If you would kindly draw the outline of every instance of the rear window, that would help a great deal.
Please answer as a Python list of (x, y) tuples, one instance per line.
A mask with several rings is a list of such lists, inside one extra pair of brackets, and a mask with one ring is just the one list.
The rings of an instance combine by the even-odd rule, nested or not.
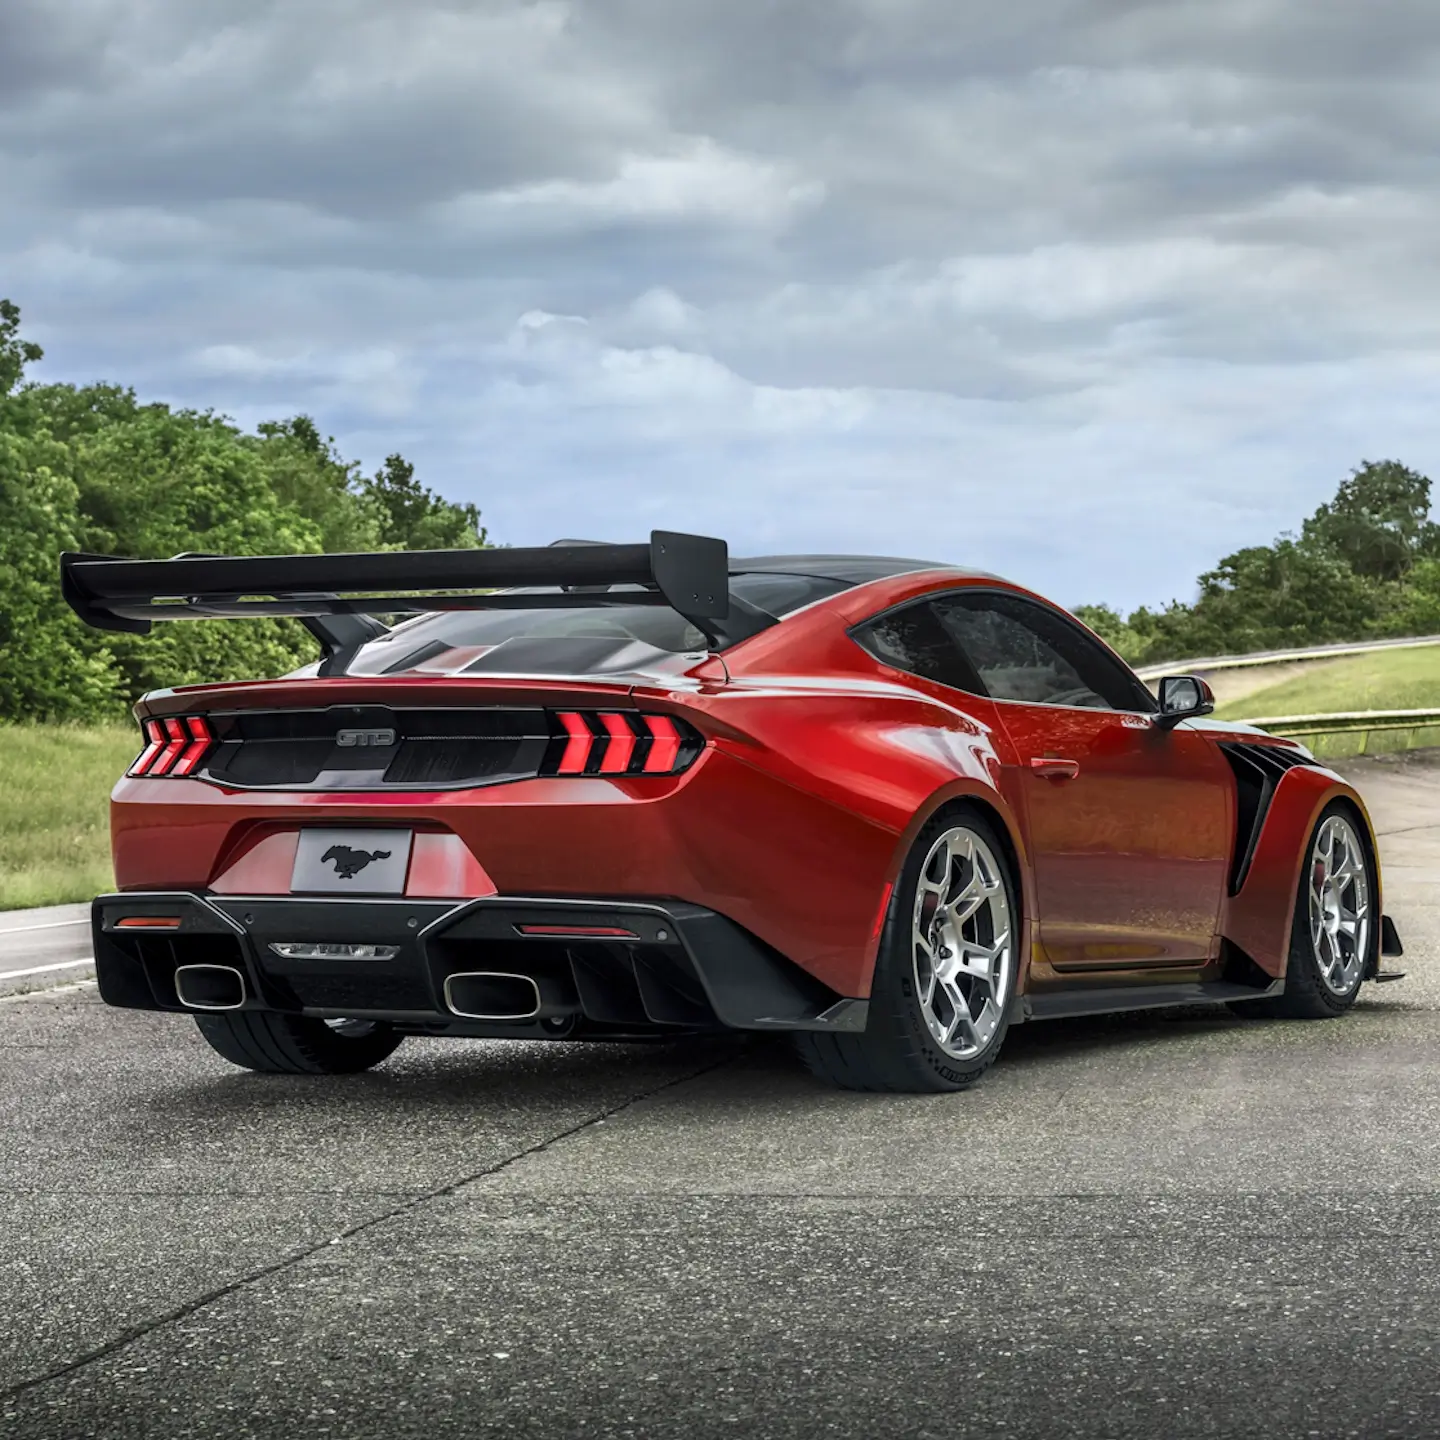
[[(451, 654), (461, 650), (475, 651), (462, 665), (466, 673), (506, 672), (582, 674), (629, 670), (654, 655), (704, 652), (705, 635), (675, 612), (661, 605), (615, 605), (568, 609), (509, 609), (435, 612), (415, 617), (396, 627), (389, 635), (364, 647), (347, 669), (351, 675), (399, 672)], [(778, 618), (849, 587), (847, 582), (821, 577), (781, 574), (747, 574), (731, 577), (731, 593)], [(613, 595), (635, 587), (614, 586), (608, 592)], [(514, 595), (545, 592), (512, 591)]]

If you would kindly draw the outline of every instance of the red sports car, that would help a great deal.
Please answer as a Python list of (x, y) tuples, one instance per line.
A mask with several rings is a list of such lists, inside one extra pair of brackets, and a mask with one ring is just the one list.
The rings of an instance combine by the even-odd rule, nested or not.
[(660, 531), (645, 545), (560, 544), (538, 549), (138, 561), (70, 553), (61, 562), (66, 599), (93, 626), (142, 631), (157, 617), (299, 616), (325, 647), (319, 664), (281, 679), (160, 690), (138, 704), (145, 745), (112, 797), (116, 893), (96, 899), (93, 936), (100, 993), (110, 1005), (190, 1014), (219, 1054), (251, 1070), (340, 1073), (379, 1063), (408, 1035), (605, 1040), (722, 1030), (788, 1031), (815, 1073), (855, 1090), (934, 1091), (970, 1085), (993, 1063), (1011, 1023), (1200, 1001), (1225, 1002), (1244, 1014), (1322, 1018), (1343, 1013), (1400, 943), (1382, 908), (1375, 839), (1360, 796), (1297, 744), (1207, 718), (1214, 702), (1203, 679), (1170, 676), (1154, 696), (1104, 643), (1061, 609), (1009, 582), (946, 565), (885, 557), (788, 556), (733, 560), (720, 540)]

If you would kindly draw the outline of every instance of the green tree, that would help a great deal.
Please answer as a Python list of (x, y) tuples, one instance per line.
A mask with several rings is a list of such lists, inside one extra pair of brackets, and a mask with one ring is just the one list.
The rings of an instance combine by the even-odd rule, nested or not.
[(20, 312), (18, 306), (8, 299), (0, 299), (0, 397), (10, 394), (21, 381), (26, 364), (37, 362), (43, 358), (43, 351), (39, 344), (19, 339)]
[(1134, 662), (1143, 650), (1145, 641), (1119, 613), (1109, 605), (1081, 605), (1073, 611), (1076, 617), (1124, 658)]
[(1429, 519), (1431, 480), (1396, 461), (1366, 462), (1342, 482), (1333, 500), (1319, 507), (1303, 527), (1302, 545), (1327, 550), (1343, 560), (1356, 575), (1378, 581), (1394, 581), (1403, 578), (1419, 556), (1440, 551), (1440, 529)]
[[(71, 443), (81, 516), (81, 548), (99, 553), (157, 558), (189, 552), (241, 555), (319, 552), (321, 529), (296, 510), (279, 502), (257, 447), (242, 442), (234, 427), (212, 415), (140, 406), (126, 424), (110, 425)], [(160, 686), (281, 674), (315, 657), (317, 648), (296, 622), (222, 621), (157, 625), (150, 636), (107, 634), (105, 643), (124, 672), (133, 694)]]
[(487, 538), (478, 509), (472, 505), (447, 502), (414, 479), (414, 466), (397, 454), (391, 454), (377, 474), (360, 482), (359, 494), (378, 514), (382, 538), (387, 547), (418, 550), (484, 547)]
[(1396, 634), (1440, 631), (1440, 529), (1430, 518), (1430, 479), (1396, 461), (1365, 462), (1340, 484), (1334, 497), (1305, 521), (1300, 535), (1284, 534), (1269, 546), (1249, 546), (1226, 557), (1199, 578), (1197, 598), (1190, 605), (1174, 602), (1158, 612), (1143, 607), (1124, 618), (1105, 607), (1082, 607), (1076, 612), (1134, 664)]
[(382, 514), (360, 494), (359, 463), (345, 461), (336, 450), (333, 437), (323, 438), (313, 418), (302, 414), (282, 422), (266, 422), (258, 426), (258, 436), (246, 441), (256, 447), (277, 500), (319, 527), (320, 548), (327, 552), (356, 553), (386, 548)]
[(113, 659), (59, 599), (57, 557), (62, 550), (77, 548), (78, 490), (67, 474), (69, 456), (64, 446), (48, 438), (24, 438), (6, 433), (0, 423), (0, 719), (46, 718), (97, 719), (117, 714), (123, 701), (124, 680)]
[(25, 366), (41, 357), (40, 347), (20, 338), (20, 311), (9, 300), (0, 305), (0, 718), (81, 718), (117, 713), (145, 689), (286, 673), (316, 656), (315, 642), (298, 622), (269, 620), (159, 624), (149, 636), (90, 630), (73, 616), (59, 594), (57, 558), (63, 548), (148, 558), (191, 552), (243, 554), (479, 546), (486, 542), (475, 506), (452, 504), (420, 484), (403, 456), (391, 455), (373, 478), (342, 457), (308, 415), (265, 424), (249, 435), (221, 415), (140, 403), (133, 391), (116, 385), (39, 385), (23, 383)]

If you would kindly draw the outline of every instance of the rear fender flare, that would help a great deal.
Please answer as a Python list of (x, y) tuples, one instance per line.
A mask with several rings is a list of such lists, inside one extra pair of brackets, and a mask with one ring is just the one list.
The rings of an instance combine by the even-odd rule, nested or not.
[(1226, 897), (1219, 933), (1251, 958), (1262, 970), (1278, 979), (1286, 973), (1296, 900), (1310, 837), (1321, 812), (1338, 799), (1348, 804), (1360, 824), (1375, 864), (1376, 888), (1372, 906), (1377, 932), (1383, 909), (1378, 843), (1371, 818), (1358, 792), (1333, 771), (1299, 765), (1281, 776), (1267, 813), (1243, 885), (1237, 894)]
[(898, 837), (887, 870), (883, 895), (885, 899), (867, 949), (871, 976), (877, 961), (883, 923), (904, 866), (922, 829), (941, 811), (950, 806), (967, 805), (979, 810), (993, 825), (1007, 853), (1006, 857), (1019, 890), (1021, 918), (1020, 964), (1017, 976), (1017, 993), (1023, 993), (1027, 987), (1032, 948), (1034, 905), (1034, 882), (1023, 831), (1015, 812), (998, 791), (981, 787), (972, 782), (961, 781), (941, 788), (927, 798)]

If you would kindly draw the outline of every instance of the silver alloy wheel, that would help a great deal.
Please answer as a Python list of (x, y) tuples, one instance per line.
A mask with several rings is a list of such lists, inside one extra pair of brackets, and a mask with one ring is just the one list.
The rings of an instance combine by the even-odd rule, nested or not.
[(984, 839), (965, 826), (957, 826), (938, 836), (921, 868), (913, 915), (912, 944), (916, 991), (923, 1019), (935, 1043), (950, 1057), (965, 1060), (979, 1055), (993, 1039), (1009, 1000), (1015, 968), (1010, 910), (1001, 864)]
[(327, 1018), (324, 1023), (333, 1031), (348, 1038), (359, 1038), (371, 1034), (376, 1028), (376, 1023), (365, 1019), (341, 1018)]
[(1346, 997), (1359, 985), (1369, 952), (1370, 924), (1369, 874), (1364, 846), (1349, 820), (1338, 814), (1327, 817), (1318, 830), (1311, 852), (1308, 884), (1310, 937), (1317, 968), (1324, 985), (1337, 996)]

